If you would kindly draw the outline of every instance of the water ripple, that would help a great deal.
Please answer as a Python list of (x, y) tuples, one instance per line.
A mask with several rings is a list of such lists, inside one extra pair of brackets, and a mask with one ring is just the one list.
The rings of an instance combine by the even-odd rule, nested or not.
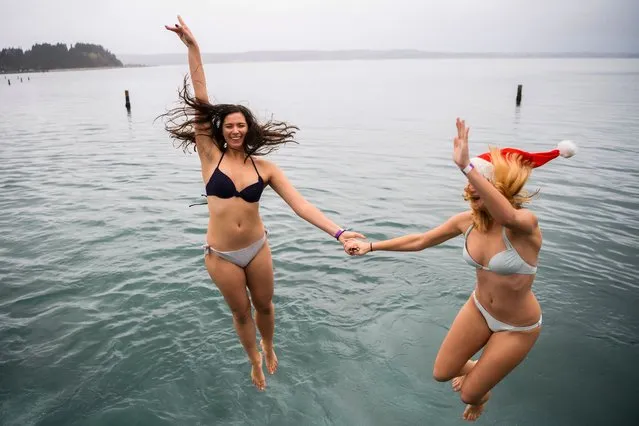
[[(473, 270), (462, 262), (459, 238), (421, 253), (378, 252), (362, 258), (348, 258), (334, 240), (294, 215), (272, 190), (266, 189), (261, 205), (275, 266), (276, 339), (281, 371), (269, 379), (269, 391), (259, 395), (250, 385), (247, 359), (234, 331), (230, 310), (205, 271), (201, 248), (208, 220), (205, 206), (187, 207), (203, 199), (197, 157), (174, 150), (155, 118), (172, 101), (184, 69), (176, 67), (36, 74), (28, 84), (0, 88), (0, 159), (0, 230), (3, 237), (0, 249), (0, 421), (3, 425), (218, 424), (454, 424), (462, 409), (457, 397), (431, 379), (432, 364), (442, 339), (474, 286)], [(220, 99), (251, 99), (251, 107), (269, 117), (266, 108), (301, 126), (300, 145), (287, 146), (272, 156), (302, 194), (335, 221), (374, 240), (427, 231), (466, 207), (461, 197), (464, 179), (450, 160), (452, 119), (462, 113), (473, 126), (473, 154), (485, 150), (488, 144), (520, 146), (531, 150), (552, 149), (561, 138), (576, 139), (580, 150), (576, 158), (556, 160), (533, 173), (529, 188), (542, 191), (531, 207), (539, 217), (545, 239), (534, 289), (542, 305), (545, 325), (537, 347), (520, 367), (496, 388), (486, 422), (545, 425), (551, 413), (556, 423), (623, 423), (638, 376), (624, 368), (637, 358), (639, 239), (637, 146), (639, 95), (637, 61), (507, 60), (497, 66), (475, 60), (460, 69), (458, 61), (384, 61), (371, 68), (369, 63), (216, 64), (216, 76), (231, 83), (218, 87)], [(512, 107), (512, 88), (522, 77), (531, 89), (521, 110)], [(136, 86), (136, 107), (129, 117), (121, 107), (121, 88)], [(581, 393), (598, 394), (605, 412), (592, 405), (575, 412)]]

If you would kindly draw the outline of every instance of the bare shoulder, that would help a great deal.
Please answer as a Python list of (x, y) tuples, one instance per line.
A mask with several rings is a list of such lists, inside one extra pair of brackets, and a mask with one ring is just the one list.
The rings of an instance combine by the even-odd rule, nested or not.
[(518, 222), (526, 225), (524, 229), (528, 228), (528, 232), (524, 232), (524, 231), (514, 227), (510, 229), (511, 233), (517, 236), (521, 236), (537, 241), (541, 241), (541, 230), (540, 230), (538, 218), (534, 212), (528, 209), (524, 208), (517, 209)]
[(519, 215), (523, 218), (532, 221), (538, 228), (538, 219), (535, 213), (532, 211), (528, 209), (524, 208), (521, 208), (517, 210), (518, 214)]
[(473, 222), (472, 217), (472, 210), (468, 210), (452, 216), (449, 220), (463, 235)]
[(279, 170), (275, 163), (262, 157), (252, 157), (257, 168), (260, 174), (267, 183), (273, 175), (275, 173)]

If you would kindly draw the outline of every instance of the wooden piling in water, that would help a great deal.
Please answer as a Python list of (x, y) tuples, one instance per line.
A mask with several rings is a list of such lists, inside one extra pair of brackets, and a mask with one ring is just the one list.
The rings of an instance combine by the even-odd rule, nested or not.
[(130, 113), (131, 108), (129, 95), (129, 91), (127, 90), (125, 90), (125, 106), (128, 112), (129, 111)]
[(522, 97), (522, 84), (519, 84), (517, 88), (516, 105), (519, 106), (520, 106)]

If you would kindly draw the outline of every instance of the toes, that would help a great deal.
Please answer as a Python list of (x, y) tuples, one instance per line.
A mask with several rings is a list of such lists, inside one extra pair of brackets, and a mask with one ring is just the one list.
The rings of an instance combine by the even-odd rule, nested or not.
[(461, 389), (463, 384), (464, 378), (465, 377), (461, 376), (459, 377), (453, 378), (452, 382), (451, 383), (452, 388), (455, 392), (459, 392)]
[(278, 365), (278, 362), (276, 358), (275, 360), (268, 363), (267, 367), (269, 374), (274, 374), (277, 369)]
[(459, 387), (459, 380), (458, 378), (454, 378), (451, 383), (451, 387), (452, 387), (454, 391), (457, 391)]
[(262, 365), (262, 359), (260, 356), (260, 361), (259, 366), (252, 366), (251, 374), (251, 378), (253, 383), (259, 391), (263, 391), (266, 386), (266, 382), (265, 378), (263, 374)]
[(464, 411), (462, 417), (465, 420), (470, 421), (474, 421), (475, 419), (472, 406), (468, 405), (467, 406)]
[(265, 381), (257, 379), (253, 379), (253, 382), (256, 387), (259, 391), (264, 391), (266, 385)]
[(269, 374), (274, 374), (277, 369), (278, 365), (278, 361), (273, 348), (267, 350), (263, 341), (260, 342), (266, 361), (267, 370)]
[(474, 421), (478, 419), (482, 413), (483, 411), (483, 406), (479, 406), (467, 405), (462, 416), (463, 419), (469, 421)]

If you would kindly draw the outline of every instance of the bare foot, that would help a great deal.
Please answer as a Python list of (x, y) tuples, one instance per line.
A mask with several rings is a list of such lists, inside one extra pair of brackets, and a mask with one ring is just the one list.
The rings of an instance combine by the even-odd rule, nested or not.
[(469, 363), (468, 368), (464, 368), (464, 370), (467, 370), (466, 374), (459, 376), (456, 377), (452, 379), (451, 385), (454, 392), (460, 392), (464, 381), (467, 374), (473, 369), (477, 362), (478, 361), (469, 360), (468, 363)]
[(459, 376), (452, 379), (451, 385), (454, 392), (460, 392), (464, 381), (466, 376), (464, 374), (463, 376)]
[(272, 344), (271, 343), (270, 348), (265, 344), (263, 340), (261, 340), (260, 343), (264, 353), (266, 360), (267, 371), (271, 374), (274, 374), (277, 369), (278, 365), (278, 360), (276, 355)]
[(259, 361), (256, 363), (251, 362), (252, 366), (251, 375), (252, 381), (259, 391), (263, 391), (266, 386), (266, 382), (265, 377), (262, 370), (262, 357), (258, 351)]
[(468, 421), (473, 421), (477, 420), (482, 413), (484, 409), (484, 403), (477, 405), (472, 405), (468, 404), (465, 409), (462, 418)]

